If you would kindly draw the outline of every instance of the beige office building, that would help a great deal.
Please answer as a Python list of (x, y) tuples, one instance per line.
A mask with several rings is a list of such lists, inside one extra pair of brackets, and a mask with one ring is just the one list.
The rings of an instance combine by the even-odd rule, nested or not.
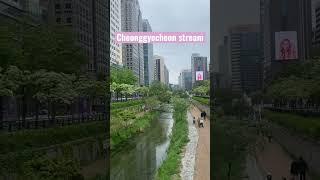
[(110, 3), (110, 59), (111, 65), (123, 65), (122, 60), (122, 45), (117, 43), (116, 42), (115, 32), (121, 32), (121, 0), (111, 0)]

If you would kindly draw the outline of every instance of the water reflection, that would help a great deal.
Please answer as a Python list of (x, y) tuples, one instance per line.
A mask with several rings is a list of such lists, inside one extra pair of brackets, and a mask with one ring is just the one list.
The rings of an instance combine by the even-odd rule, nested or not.
[(134, 138), (123, 148), (118, 152), (113, 152), (111, 160), (111, 180), (130, 180), (134, 179), (145, 180), (149, 180), (153, 179), (157, 169), (162, 163), (166, 156), (166, 151), (169, 147), (170, 141), (169, 137), (171, 133), (173, 124), (172, 116), (172, 112), (165, 112), (161, 114), (159, 119), (152, 122), (151, 127), (149, 128), (143, 133)]

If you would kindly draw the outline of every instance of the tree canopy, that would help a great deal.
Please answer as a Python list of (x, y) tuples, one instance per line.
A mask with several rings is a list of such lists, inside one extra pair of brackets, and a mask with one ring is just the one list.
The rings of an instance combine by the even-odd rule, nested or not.
[(84, 54), (84, 50), (78, 46), (74, 38), (74, 36), (69, 29), (61, 27), (51, 27), (49, 28), (40, 26), (38, 27), (29, 26), (21, 24), (19, 25), (13, 25), (7, 24), (7, 26), (0, 26), (0, 60), (1, 58), (0, 66), (4, 68), (11, 66), (16, 66), (22, 70), (36, 71), (41, 69), (45, 69), (49, 71), (68, 73), (79, 73), (87, 63), (88, 57)]
[(306, 60), (305, 62), (295, 63), (288, 65), (284, 72), (280, 74), (278, 78), (274, 80), (270, 86), (267, 89), (265, 94), (268, 99), (272, 99), (276, 102), (282, 101), (282, 103), (292, 101), (296, 102), (300, 100), (304, 100), (313, 101), (313, 103), (318, 104), (320, 103), (320, 60), (316, 59)]
[(111, 83), (124, 84), (135, 85), (137, 83), (137, 79), (136, 77), (130, 69), (125, 68), (115, 69), (117, 68), (112, 68), (111, 71)]

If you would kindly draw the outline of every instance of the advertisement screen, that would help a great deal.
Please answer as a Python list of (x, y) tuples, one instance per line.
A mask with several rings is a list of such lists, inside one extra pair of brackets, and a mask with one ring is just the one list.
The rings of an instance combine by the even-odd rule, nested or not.
[(297, 40), (297, 32), (295, 31), (284, 31), (280, 32), (276, 32), (275, 35), (275, 54), (276, 60), (285, 60), (298, 59)]
[(196, 71), (196, 81), (202, 81), (204, 77), (203, 76), (203, 71)]

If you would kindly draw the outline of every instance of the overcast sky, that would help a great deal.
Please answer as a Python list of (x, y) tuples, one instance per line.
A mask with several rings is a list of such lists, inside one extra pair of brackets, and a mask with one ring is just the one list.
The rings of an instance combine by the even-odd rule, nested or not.
[(143, 19), (148, 19), (149, 22), (154, 32), (206, 32), (206, 43), (202, 45), (189, 44), (185, 45), (179, 44), (154, 44), (154, 54), (159, 55), (164, 57), (170, 75), (169, 81), (174, 84), (178, 84), (178, 76), (182, 69), (191, 69), (191, 57), (192, 53), (199, 53), (203, 56), (208, 56), (208, 63), (210, 60), (210, 33), (210, 0), (139, 0), (141, 10)]

